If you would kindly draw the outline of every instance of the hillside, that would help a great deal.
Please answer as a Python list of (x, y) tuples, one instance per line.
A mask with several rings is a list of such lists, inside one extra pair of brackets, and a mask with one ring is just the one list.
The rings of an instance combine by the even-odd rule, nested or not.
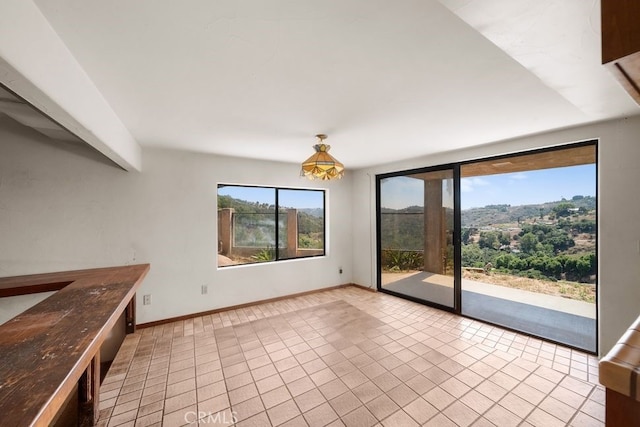
[[(227, 195), (218, 195), (218, 209), (229, 208), (234, 208), (235, 240), (244, 245), (254, 246), (254, 241), (256, 245), (273, 244), (275, 239), (275, 206), (271, 204), (254, 202), (234, 198)], [(298, 234), (300, 247), (311, 248), (323, 247), (324, 231), (324, 225), (323, 208), (303, 208), (298, 210)], [(281, 207), (279, 216), (281, 223), (286, 222), (286, 211), (289, 207)]]
[(582, 208), (587, 211), (593, 211), (596, 207), (596, 201), (595, 197), (589, 196), (575, 196), (569, 200), (564, 199), (559, 201), (548, 202), (541, 204), (535, 204), (515, 206), (507, 205), (490, 205), (480, 208), (472, 208), (461, 211), (462, 227), (482, 227), (496, 224), (515, 223), (524, 219), (540, 217), (541, 215), (547, 216), (553, 212), (553, 208), (558, 206), (563, 203), (569, 203), (573, 205), (578, 209)]

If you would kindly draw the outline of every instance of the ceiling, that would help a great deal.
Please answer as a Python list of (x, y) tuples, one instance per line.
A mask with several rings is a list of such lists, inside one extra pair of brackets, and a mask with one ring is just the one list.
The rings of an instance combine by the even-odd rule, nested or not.
[(311, 155), (316, 133), (327, 133), (332, 154), (349, 169), (358, 168), (640, 113), (639, 108), (600, 63), (599, 1), (577, 0), (393, 0), (194, 0), (183, 2), (164, 0), (33, 0), (39, 10), (135, 140), (144, 147), (164, 147), (224, 155), (299, 162)]

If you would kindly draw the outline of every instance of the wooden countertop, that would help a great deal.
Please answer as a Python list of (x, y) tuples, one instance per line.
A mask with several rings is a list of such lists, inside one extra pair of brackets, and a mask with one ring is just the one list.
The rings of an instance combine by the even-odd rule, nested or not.
[(137, 289), (150, 268), (149, 264), (61, 272), (4, 278), (0, 278), (0, 289), (16, 288), (51, 284), (70, 283), (53, 295), (4, 324), (0, 326), (0, 418), (3, 425), (19, 426), (36, 425), (48, 425), (73, 389), (118, 319), (134, 296)]
[(638, 378), (640, 374), (640, 316), (628, 329), (618, 342), (599, 363), (599, 380), (602, 385), (621, 394), (640, 402), (640, 385), (638, 385)]

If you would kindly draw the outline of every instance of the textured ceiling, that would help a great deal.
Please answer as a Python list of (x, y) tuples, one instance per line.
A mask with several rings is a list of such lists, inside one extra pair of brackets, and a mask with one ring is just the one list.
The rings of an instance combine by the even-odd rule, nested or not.
[(310, 156), (316, 133), (327, 133), (332, 154), (350, 168), (358, 168), (540, 132), (640, 113), (640, 109), (600, 65), (599, 2), (580, 0), (526, 0), (507, 2), (500, 0), (393, 0), (276, 0), (176, 1), (162, 0), (34, 0), (40, 10), (137, 142), (143, 146), (160, 146), (207, 153), (298, 162)]

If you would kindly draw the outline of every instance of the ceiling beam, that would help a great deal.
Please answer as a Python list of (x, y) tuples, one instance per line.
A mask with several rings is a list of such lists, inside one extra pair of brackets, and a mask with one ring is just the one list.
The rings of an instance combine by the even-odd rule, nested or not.
[(45, 18), (32, 0), (2, 0), (0, 4), (0, 82), (73, 134), (99, 151), (125, 170), (141, 170), (141, 148)]

